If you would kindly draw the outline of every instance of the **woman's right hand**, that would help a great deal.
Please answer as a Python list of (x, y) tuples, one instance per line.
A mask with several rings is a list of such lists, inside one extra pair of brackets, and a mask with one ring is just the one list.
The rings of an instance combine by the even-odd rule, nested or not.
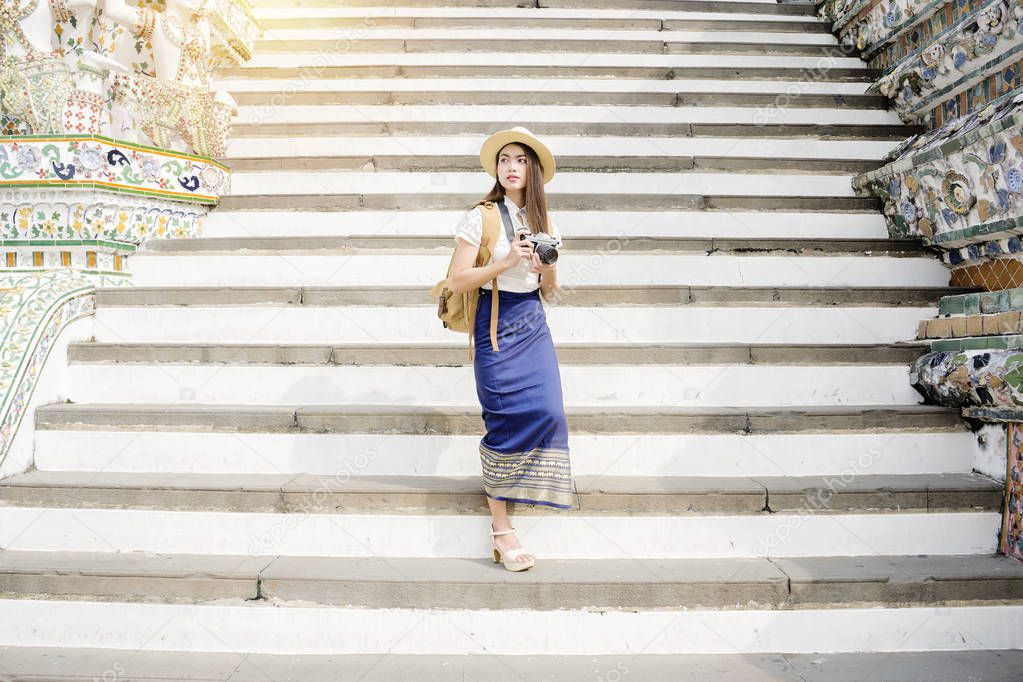
[(513, 268), (517, 265), (524, 259), (531, 260), (534, 249), (531, 242), (523, 239), (519, 239), (519, 231), (514, 234), (516, 241), (512, 244), (509, 252), (506, 257), (502, 259), (501, 264), (506, 270)]

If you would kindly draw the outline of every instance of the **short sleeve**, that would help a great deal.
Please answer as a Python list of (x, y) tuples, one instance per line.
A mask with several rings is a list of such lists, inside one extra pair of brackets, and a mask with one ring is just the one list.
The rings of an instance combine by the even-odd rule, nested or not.
[(474, 207), (463, 215), (454, 232), (454, 238), (461, 238), (475, 246), (479, 246), (481, 242), (482, 232), (482, 215), (479, 207)]

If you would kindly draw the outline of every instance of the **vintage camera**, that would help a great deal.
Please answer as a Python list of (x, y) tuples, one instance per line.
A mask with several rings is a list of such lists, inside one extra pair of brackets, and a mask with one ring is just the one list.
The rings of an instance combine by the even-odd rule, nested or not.
[(518, 233), (520, 240), (529, 240), (533, 245), (534, 251), (538, 254), (540, 261), (546, 264), (552, 264), (556, 262), (559, 254), (557, 250), (558, 240), (546, 233), (540, 233), (532, 234), (525, 230), (520, 230)]

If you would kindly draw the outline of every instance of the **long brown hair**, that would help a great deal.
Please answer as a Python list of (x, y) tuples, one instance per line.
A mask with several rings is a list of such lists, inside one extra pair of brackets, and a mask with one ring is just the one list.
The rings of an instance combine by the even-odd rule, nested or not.
[[(520, 142), (510, 142), (500, 149), (512, 144), (518, 144), (524, 149), (527, 161), (527, 180), (524, 190), (524, 203), (528, 223), (533, 234), (540, 232), (550, 233), (547, 215), (547, 202), (543, 178), (544, 172), (542, 165), (536, 153), (530, 146)], [(490, 201), (504, 201), (506, 195), (505, 190), (498, 177), (495, 177), (495, 184), (488, 194), (475, 205)], [(501, 150), (498, 150), (496, 156), (500, 156)]]

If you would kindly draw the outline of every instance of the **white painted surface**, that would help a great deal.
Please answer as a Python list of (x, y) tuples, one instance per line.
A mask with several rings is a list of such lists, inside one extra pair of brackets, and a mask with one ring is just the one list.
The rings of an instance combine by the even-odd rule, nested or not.
[(40, 372), (34, 379), (34, 386), (31, 393), (26, 396), (20, 423), (16, 425), (14, 435), (7, 454), (0, 462), (0, 478), (24, 471), (32, 466), (35, 411), (39, 406), (66, 400), (69, 388), (68, 381), (67, 347), (69, 343), (88, 339), (93, 333), (94, 322), (92, 316), (88, 315), (68, 323), (51, 341), (48, 354)]
[[(461, 406), (471, 409), (478, 404), (473, 367), (379, 366), (300, 366), (161, 364), (155, 365), (117, 364), (75, 364), (70, 368), (71, 400), (78, 403), (190, 403), (317, 405), (367, 404), (379, 405), (404, 404), (424, 407)], [(836, 405), (915, 405), (920, 397), (906, 379), (907, 369), (903, 365), (811, 366), (714, 366), (658, 364), (634, 366), (575, 366), (562, 363), (560, 369), (564, 405), (613, 408), (629, 406), (688, 407), (714, 406), (749, 407)], [(397, 365), (402, 359), (396, 353), (391, 361)]]
[(473, 121), (508, 123), (509, 127), (523, 122), (602, 123), (684, 123), (765, 125), (770, 124), (809, 124), (898, 125), (902, 123), (894, 111), (866, 109), (799, 108), (798, 101), (787, 107), (726, 107), (708, 106), (692, 107), (545, 105), (290, 105), (287, 93), (264, 105), (240, 106), (234, 124), (291, 123), (325, 123), (348, 122), (358, 123), (387, 122), (450, 122)]
[(971, 436), (971, 444), (973, 452), (973, 466), (974, 470), (997, 480), (1005, 482), (1007, 474), (1008, 450), (1007, 435), (1007, 424), (1002, 423), (988, 424), (983, 425), (979, 431)]
[[(388, 6), (346, 7), (342, 6), (324, 7), (257, 7), (253, 10), (256, 17), (262, 19), (285, 18), (321, 18), (344, 17), (367, 18), (397, 16), (404, 17), (475, 17), (485, 19), (527, 17), (532, 18), (559, 18), (676, 19), (713, 19), (744, 20), (753, 22), (768, 21), (816, 21), (815, 16), (756, 14), (747, 15), (725, 12), (716, 13), (679, 10), (607, 9), (488, 7), (398, 7)], [(776, 0), (751, 0), (771, 4)], [(279, 29), (270, 29), (273, 34)], [(721, 0), (727, 3), (734, 0)]]
[(800, 68), (812, 70), (814, 76), (831, 68), (867, 69), (864, 62), (857, 57), (745, 55), (710, 55), (568, 52), (532, 53), (509, 49), (501, 52), (441, 52), (437, 53), (369, 52), (328, 53), (312, 51), (301, 51), (274, 53), (258, 53), (242, 68), (310, 68), (305, 78), (314, 78), (316, 69), (329, 66), (400, 65), (426, 65), (581, 66), (620, 66), (689, 67), (716, 66), (740, 68), (771, 67)]
[[(680, 156), (755, 157), (774, 159), (806, 158), (879, 160), (895, 145), (890, 141), (864, 140), (833, 140), (805, 138), (790, 139), (685, 137), (620, 137), (546, 136), (545, 141), (562, 159), (565, 155), (667, 157)], [(233, 139), (229, 144), (229, 164), (231, 157), (286, 158), (298, 156), (368, 155), (435, 156), (478, 155), (485, 135), (446, 136), (367, 136), (245, 137)]]
[[(411, 92), (422, 91), (496, 91), (529, 93), (538, 91), (604, 93), (629, 93), (650, 92), (673, 93), (786, 93), (796, 96), (800, 94), (828, 94), (863, 95), (870, 84), (863, 82), (756, 80), (673, 79), (669, 80), (584, 78), (533, 79), (521, 78), (434, 78), (392, 79), (370, 78), (345, 79), (331, 78), (313, 78), (303, 80), (303, 90), (311, 92), (361, 92), (368, 91)], [(241, 78), (215, 81), (215, 88), (238, 92), (283, 92), (294, 87), (294, 79), (282, 78)]]
[(334, 49), (324, 48), (323, 52), (344, 52), (362, 40), (487, 40), (513, 47), (516, 41), (527, 40), (559, 41), (564, 47), (571, 48), (573, 41), (600, 41), (608, 52), (626, 49), (630, 42), (645, 41), (672, 43), (703, 42), (748, 43), (775, 45), (830, 45), (835, 47), (836, 54), (840, 54), (835, 37), (829, 33), (771, 32), (767, 26), (758, 31), (719, 30), (713, 31), (672, 30), (665, 31), (613, 28), (539, 28), (518, 26), (492, 28), (485, 25), (467, 30), (463, 28), (405, 28), (389, 27), (369, 28), (367, 23), (367, 29), (355, 31), (347, 28), (276, 28), (264, 36), (264, 41), (271, 45), (277, 41), (291, 41), (300, 45), (306, 41), (335, 41)]
[[(683, 171), (674, 173), (634, 172), (619, 174), (596, 172), (560, 172), (545, 186), (548, 193), (673, 195), (682, 194), (792, 196), (794, 186), (799, 188), (799, 196), (854, 197), (849, 175), (815, 175), (776, 173), (754, 174), (719, 172)], [(232, 194), (309, 195), (340, 193), (391, 194), (397, 193), (485, 194), (493, 184), (493, 178), (481, 172), (419, 172), (381, 171), (377, 172), (288, 171), (271, 173), (237, 172), (232, 175)]]
[[(565, 239), (587, 236), (623, 237), (627, 236), (749, 238), (888, 238), (883, 217), (878, 213), (716, 211), (712, 212), (688, 211), (631, 212), (625, 211), (561, 211), (551, 213)], [(393, 236), (452, 235), (463, 211), (359, 211), (355, 212), (289, 211), (245, 211), (215, 210), (208, 218), (204, 237), (266, 236), (385, 235)]]
[(0, 605), (7, 617), (0, 621), (0, 646), (58, 646), (68, 649), (98, 646), (126, 651), (188, 651), (233, 654), (241, 658), (250, 653), (287, 654), (466, 654), (489, 655), (563, 654), (614, 655), (696, 653), (911, 651), (1013, 648), (1023, 621), (1023, 606), (943, 608), (730, 611), (674, 610), (641, 612), (569, 610), (534, 612), (523, 610), (437, 610), (337, 608), (259, 605), (228, 601), (216, 606), (167, 605), (3, 600)]
[[(918, 320), (934, 315), (931, 308), (816, 307), (812, 308), (747, 308), (614, 306), (587, 308), (553, 306), (546, 311), (554, 342), (684, 343), (689, 342), (823, 343), (886, 343), (914, 339)], [(468, 343), (468, 336), (444, 329), (436, 317), (436, 304), (413, 307), (313, 307), (291, 306), (102, 307), (97, 311), (96, 340), (132, 342), (335, 343)]]
[[(558, 263), (558, 282), (560, 287), (626, 285), (773, 286), (820, 287), (857, 287), (947, 286), (949, 272), (938, 260), (926, 257), (770, 255), (733, 255), (666, 251), (656, 255), (639, 255), (618, 250), (621, 245), (613, 242), (603, 251), (574, 251), (570, 237), (565, 237)], [(142, 252), (130, 258), (129, 265), (136, 286), (378, 286), (431, 286), (445, 274), (455, 242), (452, 237), (452, 245), (398, 255), (392, 250), (373, 252), (340, 250), (319, 255), (292, 250), (245, 255), (243, 251), (176, 253)]]
[[(229, 477), (235, 475), (293, 476), (301, 474), (334, 477), (344, 474), (370, 476), (480, 476), (478, 446), (483, 433), (482, 418), (478, 435), (310, 434), (43, 430), (36, 433), (36, 467), (41, 471), (165, 474), (170, 480), (177, 473)], [(875, 474), (965, 473), (972, 469), (969, 446), (973, 437), (968, 433), (914, 431), (906, 432), (743, 435), (731, 434), (637, 434), (603, 435), (572, 433), (568, 435), (574, 476), (838, 476), (850, 473)]]
[[(25, 507), (0, 507), (0, 547), (29, 551), (140, 551), (170, 553), (283, 556), (482, 557), (490, 555), (489, 516), (342, 514), (169, 511), (125, 509), (52, 509)], [(515, 516), (519, 539), (541, 558), (687, 558), (977, 554), (995, 552), (1001, 514), (994, 512), (925, 513), (917, 512), (829, 514), (818, 512), (734, 515), (639, 516), (569, 515)]]

